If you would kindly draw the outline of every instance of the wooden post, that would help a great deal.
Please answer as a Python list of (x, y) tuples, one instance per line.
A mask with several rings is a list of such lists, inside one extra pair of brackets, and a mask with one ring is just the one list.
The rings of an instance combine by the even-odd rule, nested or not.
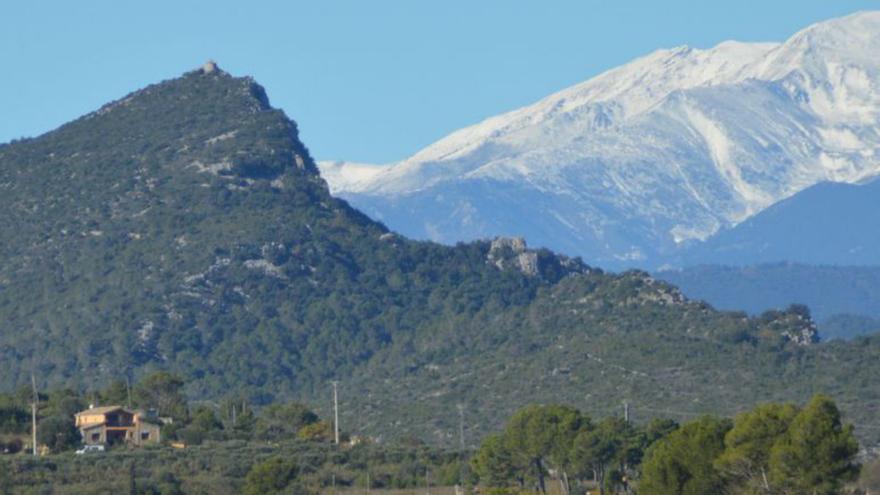
[(33, 456), (38, 456), (37, 439), (37, 410), (38, 396), (36, 387), (35, 378), (34, 374), (32, 374), (32, 388), (33, 392), (32, 407), (32, 434)]

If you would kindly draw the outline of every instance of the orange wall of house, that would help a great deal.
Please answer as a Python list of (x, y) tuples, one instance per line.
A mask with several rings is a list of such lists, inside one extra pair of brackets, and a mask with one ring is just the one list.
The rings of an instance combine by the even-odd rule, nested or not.
[(95, 415), (84, 415), (76, 417), (76, 427), (93, 424), (105, 422), (105, 415), (97, 414)]

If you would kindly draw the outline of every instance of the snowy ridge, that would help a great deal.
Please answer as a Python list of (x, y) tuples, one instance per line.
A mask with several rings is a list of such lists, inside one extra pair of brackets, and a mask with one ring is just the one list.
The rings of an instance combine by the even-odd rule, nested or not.
[(338, 162), (325, 161), (320, 163), (320, 171), (322, 176), (327, 182), (331, 192), (335, 194), (342, 192), (361, 188), (376, 176), (388, 169), (391, 165), (378, 165), (336, 161)]
[(743, 43), (728, 41), (706, 50), (684, 47), (660, 50), (527, 106), (453, 133), (398, 164), (376, 167), (340, 162), (320, 164), (322, 171), (334, 191), (404, 234), (446, 242), (498, 235), (526, 235), (532, 245), (544, 245), (608, 264), (641, 263), (674, 250), (683, 242), (705, 239), (722, 229), (733, 226), (780, 200), (821, 181), (857, 182), (880, 173), (880, 57), (880, 12), (865, 12), (809, 26), (783, 43)]

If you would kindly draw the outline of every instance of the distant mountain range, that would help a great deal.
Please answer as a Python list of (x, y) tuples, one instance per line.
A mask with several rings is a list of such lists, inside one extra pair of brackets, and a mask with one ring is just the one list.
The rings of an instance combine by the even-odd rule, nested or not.
[(818, 323), (819, 332), (823, 339), (842, 338), (846, 339), (865, 334), (880, 332), (880, 266), (818, 266), (793, 263), (774, 263), (739, 267), (708, 265), (655, 272), (657, 277), (677, 286), (689, 297), (710, 302), (714, 307), (725, 310), (743, 310), (755, 315), (771, 309), (785, 308), (792, 304), (806, 304)]
[[(11, 392), (37, 378), (39, 386), (94, 390), (114, 381), (163, 369), (184, 375), (190, 397), (204, 400), (245, 399), (258, 406), (274, 399), (306, 400), (326, 412), (330, 380), (339, 380), (342, 417), (347, 431), (384, 438), (414, 435), (448, 445), (458, 439), (458, 403), (465, 407), (468, 440), (474, 442), (526, 403), (566, 402), (594, 414), (612, 414), (626, 400), (639, 421), (662, 414), (734, 413), (767, 400), (803, 400), (819, 390), (832, 394), (853, 422), (870, 425), (880, 408), (880, 336), (849, 342), (817, 343), (816, 326), (801, 306), (752, 316), (719, 310), (683, 296), (677, 288), (638, 270), (613, 275), (574, 259), (509, 238), (447, 246), (412, 240), (393, 232), (331, 194), (291, 120), (270, 105), (265, 90), (249, 78), (237, 78), (209, 65), (174, 79), (146, 87), (44, 135), (0, 145), (0, 365), (0, 389)], [(880, 439), (880, 432), (859, 426), (857, 431), (867, 446)]]
[(865, 184), (819, 183), (771, 206), (729, 230), (722, 231), (705, 242), (693, 244), (678, 255), (677, 265), (719, 263), (731, 265), (745, 265), (785, 260), (805, 264), (863, 265), (880, 266), (880, 179)]
[[(531, 244), (546, 246), (610, 268), (659, 266), (671, 259), (683, 260), (682, 246), (690, 247), (742, 223), (776, 203), (820, 182), (860, 183), (880, 173), (880, 41), (880, 12), (866, 12), (812, 25), (782, 43), (724, 43), (706, 50), (683, 47), (658, 51), (537, 102), (456, 132), (400, 162), (379, 167), (339, 161), (318, 164), (334, 192), (390, 227), (412, 237), (449, 243), (498, 235), (524, 235)], [(870, 245), (834, 245), (809, 254), (810, 245), (801, 245), (798, 259), (838, 263), (841, 248), (871, 250)], [(744, 227), (719, 239), (707, 252), (728, 253), (735, 259), (749, 256), (721, 246), (729, 238), (740, 245), (759, 246)], [(752, 258), (762, 260), (789, 255), (768, 246)], [(838, 198), (832, 193), (822, 194), (822, 201)]]
[(687, 296), (707, 300), (718, 308), (747, 310), (755, 314), (769, 309), (786, 307), (793, 302), (810, 305), (824, 338), (850, 338), (857, 335), (880, 331), (880, 191), (880, 179), (865, 184), (819, 183), (771, 206), (731, 229), (723, 231), (704, 242), (692, 243), (667, 261), (667, 267), (687, 267), (658, 271), (658, 277), (680, 286)]

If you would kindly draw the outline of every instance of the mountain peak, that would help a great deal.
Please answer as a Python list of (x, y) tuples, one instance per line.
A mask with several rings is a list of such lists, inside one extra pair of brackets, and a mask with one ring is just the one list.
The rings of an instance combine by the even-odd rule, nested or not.
[(678, 250), (683, 242), (702, 240), (821, 180), (852, 182), (879, 173), (880, 139), (875, 131), (880, 112), (880, 65), (874, 53), (880, 53), (880, 12), (865, 12), (808, 26), (783, 43), (748, 43), (726, 41), (707, 49), (682, 46), (656, 51), (529, 105), (488, 119), (448, 135), (403, 161), (380, 168), (331, 164), (333, 189), (375, 216), (390, 222), (389, 226), (411, 236), (449, 242), (499, 235), (528, 237), (528, 241), (611, 265), (637, 263)]
[(209, 74), (219, 69), (217, 64), (214, 60), (210, 59), (202, 65), (201, 69), (204, 74)]
[(817, 23), (802, 29), (781, 45), (756, 66), (754, 77), (768, 80), (784, 78), (793, 72), (798, 72), (818, 82), (840, 78), (849, 65), (864, 73), (867, 78), (877, 74), (878, 64), (875, 54), (880, 50), (880, 11), (866, 11), (839, 18)]
[(77, 149), (91, 149), (93, 153), (102, 154), (108, 139), (123, 143), (132, 150), (148, 150), (163, 154), (163, 162), (180, 169), (189, 169), (229, 178), (264, 179), (272, 180), (288, 170), (317, 177), (317, 168), (304, 145), (300, 142), (296, 124), (281, 111), (272, 107), (264, 88), (249, 77), (235, 77), (220, 69), (215, 62), (210, 61), (202, 66), (179, 77), (154, 84), (133, 92), (47, 134), (49, 138), (67, 141), (79, 141)]

